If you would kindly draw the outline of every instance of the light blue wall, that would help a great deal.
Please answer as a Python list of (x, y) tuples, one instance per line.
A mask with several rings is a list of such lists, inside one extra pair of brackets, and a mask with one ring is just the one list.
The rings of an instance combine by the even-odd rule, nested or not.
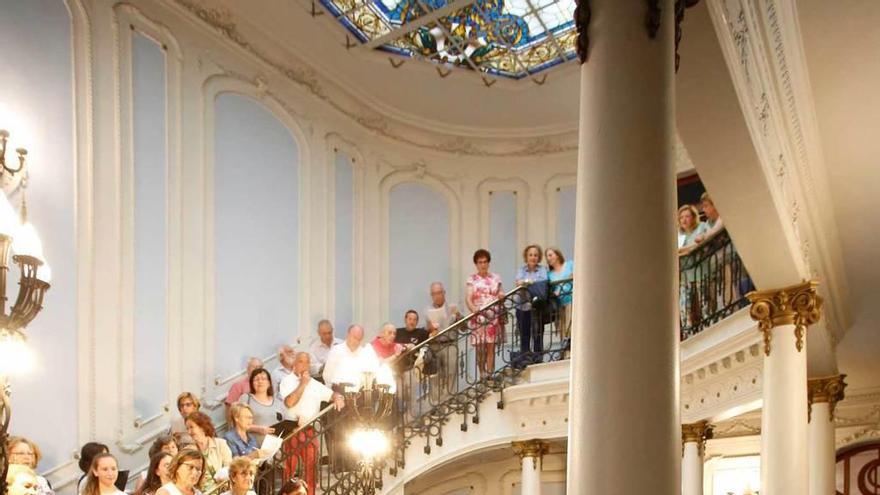
[[(75, 202), (75, 175), (71, 43), (71, 21), (65, 5), (61, 0), (39, 0), (17, 1), (2, 1), (0, 20), (0, 44), (3, 48), (3, 68), (0, 72), (0, 100), (25, 118), (33, 132), (30, 159), (30, 186), (28, 190), (29, 219), (36, 227), (43, 241), (45, 254), (53, 269), (52, 287), (46, 295), (43, 309), (27, 330), (29, 346), (35, 355), (36, 367), (28, 375), (12, 377), (12, 433), (26, 436), (38, 443), (45, 457), (38, 468), (46, 469), (67, 460), (76, 447), (77, 419), (76, 415), (77, 383), (76, 289)], [(18, 272), (11, 269), (7, 289), (8, 297), (14, 300), (17, 290)], [(8, 128), (12, 134), (10, 147), (14, 149), (17, 128)]]
[(225, 93), (216, 99), (214, 184), (215, 232), (215, 372), (222, 377), (244, 368), (246, 357), (250, 355), (265, 356), (271, 354), (282, 342), (293, 342), (297, 335), (298, 287), (298, 186), (298, 146), (287, 128), (260, 104), (247, 97)]
[(344, 335), (344, 331), (353, 321), (354, 314), (353, 299), (353, 220), (354, 197), (353, 170), (350, 157), (343, 153), (337, 153), (335, 161), (335, 318), (334, 325), (337, 335)]
[(407, 309), (414, 309), (420, 312), (430, 301), (429, 285), (433, 281), (440, 281), (448, 286), (451, 272), (448, 204), (443, 196), (423, 184), (409, 182), (400, 184), (391, 189), (389, 201), (389, 255), (390, 285), (389, 320), (402, 327), (404, 314)]
[(167, 399), (167, 312), (166, 308), (167, 272), (167, 227), (166, 184), (167, 171), (166, 146), (166, 103), (165, 56), (161, 47), (151, 40), (137, 33), (133, 33), (132, 47), (134, 199), (134, 254), (135, 270), (134, 343), (134, 397), (136, 413), (142, 417), (148, 417), (160, 412)]
[(492, 256), (491, 270), (501, 276), (505, 287), (513, 287), (513, 283), (518, 266), (522, 264), (520, 254), (522, 246), (517, 245), (517, 196), (511, 191), (493, 191), (490, 196), (489, 211), (490, 215), (489, 224), (489, 244), (488, 248)]
[(576, 187), (572, 185), (563, 187), (557, 192), (558, 196), (557, 207), (557, 246), (562, 250), (566, 260), (574, 259), (575, 214), (576, 206)]

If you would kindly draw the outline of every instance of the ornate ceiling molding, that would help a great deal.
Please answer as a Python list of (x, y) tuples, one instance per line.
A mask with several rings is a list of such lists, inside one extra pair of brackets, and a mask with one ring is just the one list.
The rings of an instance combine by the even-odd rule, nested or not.
[(760, 2), (745, 0), (722, 0), (707, 3), (753, 141), (779, 214), (785, 219), (786, 235), (802, 278), (822, 278), (824, 294), (829, 303), (827, 318), (836, 341), (848, 326), (847, 291), (845, 275), (822, 152), (798, 23), (795, 0), (768, 0)]
[(335, 84), (325, 80), (312, 68), (302, 61), (295, 64), (281, 62), (250, 41), (239, 29), (237, 19), (230, 11), (201, 4), (193, 0), (172, 0), (175, 4), (197, 18), (226, 40), (232, 43), (272, 70), (374, 135), (419, 148), (444, 153), (483, 157), (521, 157), (573, 152), (577, 149), (577, 130), (555, 134), (525, 138), (482, 137), (478, 139), (414, 127), (383, 115), (337, 88)]

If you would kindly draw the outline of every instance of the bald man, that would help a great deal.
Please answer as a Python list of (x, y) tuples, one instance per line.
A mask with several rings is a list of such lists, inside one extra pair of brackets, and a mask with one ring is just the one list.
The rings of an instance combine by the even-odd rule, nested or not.
[(241, 396), (250, 392), (250, 376), (253, 371), (264, 366), (262, 360), (256, 357), (249, 357), (247, 364), (246, 371), (243, 377), (232, 385), (229, 390), (225, 402), (227, 409), (233, 404), (237, 403)]
[(379, 361), (371, 345), (363, 346), (364, 330), (360, 325), (353, 324), (348, 329), (344, 343), (333, 347), (328, 355), (323, 374), (324, 382), (329, 385), (339, 385), (345, 383), (361, 386), (364, 372), (377, 373), (379, 366)]

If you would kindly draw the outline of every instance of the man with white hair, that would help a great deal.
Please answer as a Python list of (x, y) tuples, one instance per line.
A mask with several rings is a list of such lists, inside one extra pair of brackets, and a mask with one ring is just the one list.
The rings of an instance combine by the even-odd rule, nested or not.
[(283, 345), (279, 348), (278, 355), (279, 366), (271, 373), (272, 384), (276, 393), (279, 391), (281, 381), (288, 376), (293, 373), (296, 352), (290, 345)]
[(311, 366), (310, 370), (312, 377), (319, 378), (322, 376), (322, 371), (330, 351), (334, 346), (342, 344), (343, 340), (334, 336), (334, 329), (332, 324), (328, 319), (323, 319), (318, 322), (317, 328), (318, 338), (313, 341), (309, 348)]
[(363, 383), (363, 374), (368, 372), (376, 374), (379, 367), (379, 361), (371, 345), (363, 345), (364, 335), (364, 328), (354, 323), (348, 329), (344, 343), (333, 347), (328, 355), (323, 374), (325, 384), (332, 386), (338, 391), (340, 384), (351, 384), (360, 387)]

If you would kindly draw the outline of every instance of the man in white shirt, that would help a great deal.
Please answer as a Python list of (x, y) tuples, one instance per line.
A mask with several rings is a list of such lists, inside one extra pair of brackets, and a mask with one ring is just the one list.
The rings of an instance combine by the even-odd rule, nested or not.
[(333, 347), (330, 351), (323, 372), (324, 383), (331, 386), (347, 383), (359, 387), (363, 386), (363, 374), (369, 372), (375, 375), (379, 369), (379, 361), (371, 345), (363, 346), (364, 330), (361, 326), (354, 324), (349, 327), (344, 343)]
[(432, 282), (430, 288), (431, 304), (425, 308), (423, 313), (426, 324), (426, 328), (431, 335), (438, 331), (446, 329), (448, 326), (462, 318), (462, 316), (456, 303), (447, 303), (445, 288), (441, 282)]
[(320, 411), (321, 403), (333, 400), (338, 410), (344, 408), (344, 400), (342, 396), (333, 392), (330, 388), (314, 379), (310, 375), (310, 354), (306, 352), (298, 352), (295, 357), (293, 373), (284, 378), (280, 386), (280, 394), (288, 411), (287, 418), (293, 420), (297, 420), (300, 426), (306, 424), (316, 417)]
[(329, 353), (332, 347), (343, 343), (344, 341), (334, 336), (334, 329), (330, 321), (326, 319), (322, 319), (318, 323), (317, 329), (318, 337), (309, 347), (309, 351), (311, 355), (311, 375), (316, 378), (320, 378)]
[[(288, 410), (287, 415), (288, 419), (297, 420), (300, 428), (308, 425), (320, 412), (322, 402), (333, 400), (338, 411), (344, 407), (344, 398), (310, 376), (310, 354), (306, 352), (299, 352), (295, 355), (292, 373), (282, 379), (279, 392)], [(289, 455), (286, 467), (287, 473), (296, 473), (299, 459), (303, 460), (302, 475), (309, 487), (310, 493), (315, 493), (317, 474), (317, 455), (320, 450), (319, 437), (311, 426), (307, 426), (290, 438), (285, 446), (286, 451)]]

